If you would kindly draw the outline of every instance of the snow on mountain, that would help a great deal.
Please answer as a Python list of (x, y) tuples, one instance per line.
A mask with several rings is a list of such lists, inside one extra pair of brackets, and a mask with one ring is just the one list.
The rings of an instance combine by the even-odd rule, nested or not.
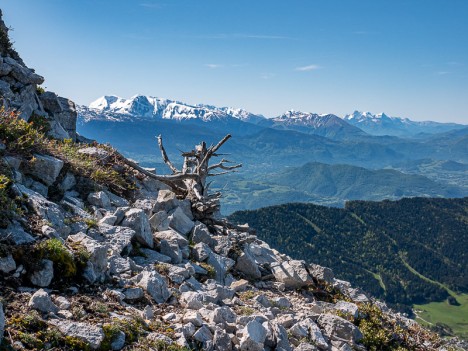
[(303, 112), (293, 110), (289, 110), (283, 114), (270, 120), (273, 128), (290, 129), (310, 134), (314, 134), (334, 138), (347, 138), (353, 136), (361, 136), (366, 134), (358, 128), (353, 126), (334, 114), (319, 114)]
[(375, 135), (409, 136), (415, 136), (419, 134), (443, 132), (454, 129), (463, 128), (463, 125), (452, 123), (442, 123), (430, 121), (414, 121), (407, 118), (395, 117), (388, 116), (384, 113), (374, 114), (367, 112), (354, 111), (353, 113), (345, 116), (344, 120), (370, 134)]
[(293, 125), (306, 126), (316, 128), (327, 126), (334, 124), (339, 125), (343, 125), (348, 124), (338, 117), (332, 114), (321, 114), (309, 113), (291, 110), (289, 110), (283, 114), (273, 119), (273, 121), (287, 125)]
[(177, 101), (148, 96), (142, 95), (136, 95), (128, 99), (111, 95), (101, 97), (93, 102), (87, 107), (82, 106), (78, 109), (85, 120), (97, 119), (106, 120), (126, 120), (134, 118), (147, 119), (156, 119), (187, 120), (196, 119), (206, 121), (220, 120), (228, 118), (235, 118), (244, 121), (254, 122), (265, 117), (252, 114), (245, 110), (225, 107), (221, 108), (208, 105), (192, 105)]

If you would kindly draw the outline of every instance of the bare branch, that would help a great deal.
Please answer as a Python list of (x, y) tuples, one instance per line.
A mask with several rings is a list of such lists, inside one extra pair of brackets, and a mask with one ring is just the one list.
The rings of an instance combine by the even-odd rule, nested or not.
[(221, 172), (217, 173), (208, 174), (206, 175), (210, 177), (217, 176), (218, 176), (230, 173), (235, 173), (238, 171), (234, 170), (230, 170), (230, 171)]
[(150, 178), (160, 181), (171, 187), (179, 193), (186, 193), (186, 190), (174, 184), (174, 181), (177, 181), (185, 179), (196, 179), (199, 177), (195, 174), (183, 174), (171, 175), (159, 176), (153, 173), (148, 171), (141, 167), (133, 161), (129, 160), (116, 151), (114, 152), (121, 157), (123, 162), (134, 169)]
[(172, 171), (175, 174), (180, 172), (172, 163), (169, 159), (166, 152), (164, 147), (163, 144), (161, 135), (160, 134), (157, 138), (159, 147), (161, 151), (162, 157), (164, 162)]
[(206, 153), (203, 159), (199, 164), (196, 170), (197, 174), (200, 170), (216, 151), (230, 138), (232, 137), (230, 136), (232, 135), (228, 134), (226, 136), (213, 147), (213, 146), (210, 147)]
[(228, 134), (215, 146), (210, 148), (209, 152), (212, 154), (216, 152), (227, 140), (231, 138), (231, 136), (232, 135)]
[(242, 164), (238, 164), (230, 166), (227, 166), (223, 164), (226, 162), (230, 162), (228, 161), (221, 161), (220, 163), (213, 165), (209, 167), (208, 168), (209, 171), (218, 168), (220, 168), (224, 170), (231, 170), (242, 167)]

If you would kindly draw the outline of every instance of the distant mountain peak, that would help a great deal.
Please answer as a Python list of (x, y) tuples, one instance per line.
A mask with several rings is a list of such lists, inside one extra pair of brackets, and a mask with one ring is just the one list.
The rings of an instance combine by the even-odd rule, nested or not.
[(443, 123), (428, 121), (414, 121), (407, 118), (389, 116), (383, 112), (376, 114), (369, 112), (362, 112), (357, 110), (352, 113), (345, 116), (344, 120), (370, 134), (375, 135), (411, 136), (417, 135), (421, 133), (436, 133), (464, 127), (453, 123)]
[[(243, 109), (228, 107), (219, 108), (215, 106), (202, 104), (194, 105), (189, 104), (178, 101), (138, 94), (127, 99), (112, 95), (103, 96), (94, 101), (87, 107), (80, 107), (81, 112), (88, 115), (88, 119), (128, 120), (134, 118), (152, 119), (195, 120), (209, 121), (230, 118), (234, 118), (249, 122), (255, 122), (265, 117), (251, 113)], [(85, 110), (90, 110), (88, 114)]]

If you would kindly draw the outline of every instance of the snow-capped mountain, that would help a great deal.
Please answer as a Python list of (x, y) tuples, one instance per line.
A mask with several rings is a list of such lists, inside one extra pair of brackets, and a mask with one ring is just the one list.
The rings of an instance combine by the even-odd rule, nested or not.
[(265, 118), (262, 116), (256, 115), (242, 109), (237, 109), (225, 107), (219, 108), (208, 105), (191, 105), (183, 102), (142, 95), (136, 95), (128, 99), (111, 95), (101, 97), (93, 102), (87, 107), (81, 106), (79, 111), (84, 120), (110, 120), (114, 121), (123, 120), (127, 120), (135, 118), (142, 119), (161, 119), (181, 121), (182, 120), (197, 120), (206, 121), (220, 120), (234, 118), (247, 122), (255, 122)]
[(395, 117), (388, 116), (384, 113), (374, 114), (367, 112), (354, 111), (353, 113), (345, 116), (344, 120), (372, 135), (388, 135), (406, 137), (411, 136), (415, 136), (419, 134), (430, 134), (443, 132), (455, 129), (464, 128), (465, 126), (453, 123), (442, 123), (430, 121), (414, 121), (407, 118)]
[(291, 129), (310, 134), (315, 134), (328, 137), (337, 138), (366, 135), (363, 131), (358, 128), (351, 125), (336, 115), (330, 114), (319, 114), (289, 110), (283, 114), (270, 120), (271, 127), (279, 129)]

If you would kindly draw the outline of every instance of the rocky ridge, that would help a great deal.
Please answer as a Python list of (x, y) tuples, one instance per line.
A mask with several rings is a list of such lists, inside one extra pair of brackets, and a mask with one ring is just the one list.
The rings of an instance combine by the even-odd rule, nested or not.
[[(194, 219), (191, 201), (178, 197), (165, 185), (128, 166), (112, 148), (94, 143), (75, 143), (73, 103), (67, 102), (68, 109), (57, 111), (61, 100), (54, 94), (53, 102), (58, 101), (56, 113), (35, 90), (42, 80), (24, 65), (18, 56), (2, 48), (2, 67), (15, 67), (34, 78), (20, 80), (12, 71), (0, 77), (7, 94), (2, 93), (3, 105), (19, 110), (18, 114), (2, 111), (0, 117), (11, 125), (21, 140), (35, 137), (36, 145), (26, 146), (10, 136), (11, 131), (0, 128), (0, 220), (0, 347), (7, 350), (44, 349), (79, 350), (175, 350), (189, 349), (220, 350), (371, 350), (384, 344), (390, 350), (446, 350), (438, 338), (399, 314), (392, 313), (385, 305), (373, 300), (347, 282), (335, 278), (330, 269), (291, 258), (272, 249), (246, 226), (236, 227), (222, 221), (203, 223)], [(52, 135), (65, 141), (49, 142), (23, 122), (31, 113), (40, 113), (52, 127)], [(13, 93), (12, 86), (18, 87), (20, 93)], [(6, 33), (4, 25), (0, 31)]]
[(28, 68), (13, 47), (8, 35), (9, 30), (2, 19), (2, 13), (0, 8), (0, 104), (4, 107), (17, 110), (21, 118), (27, 121), (33, 121), (39, 119), (44, 119), (50, 126), (49, 133), (52, 137), (62, 139), (76, 139), (76, 121), (77, 115), (75, 105), (71, 100), (61, 97), (52, 92), (45, 91), (40, 85), (44, 82), (44, 78), (36, 73), (33, 69)]

